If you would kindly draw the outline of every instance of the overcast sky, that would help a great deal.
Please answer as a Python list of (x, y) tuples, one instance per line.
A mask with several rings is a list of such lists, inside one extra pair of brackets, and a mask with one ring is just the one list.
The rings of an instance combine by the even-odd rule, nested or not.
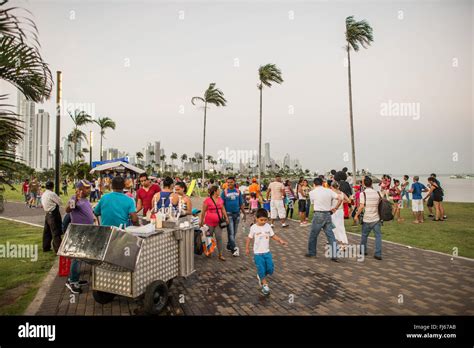
[[(147, 142), (160, 141), (169, 158), (170, 152), (193, 154), (202, 147), (202, 110), (190, 104), (191, 97), (202, 95), (210, 82), (216, 82), (227, 98), (228, 106), (221, 108), (211, 107), (208, 113), (207, 152), (217, 158), (218, 150), (256, 150), (258, 146), (258, 124), (259, 102), (257, 69), (261, 65), (274, 62), (282, 70), (284, 83), (263, 91), (263, 141), (271, 143), (271, 157), (282, 159), (286, 152), (300, 160), (304, 168), (323, 171), (350, 165), (350, 141), (347, 75), (344, 46), (345, 18), (350, 15), (369, 21), (374, 31), (374, 44), (351, 55), (352, 67), (355, 132), (358, 168), (367, 168), (373, 172), (408, 173), (450, 173), (473, 172), (473, 71), (474, 49), (473, 1), (159, 1), (21, 1), (10, 2), (30, 10), (39, 29), (43, 55), (54, 74), (58, 70), (63, 71), (63, 98), (69, 103), (85, 104), (96, 116), (108, 116), (117, 122), (117, 130), (107, 132), (105, 144), (133, 154), (142, 149)], [(70, 132), (73, 123), (64, 116), (61, 130), (63, 136)], [(55, 93), (43, 107), (54, 116)], [(11, 102), (16, 104), (16, 92), (3, 82), (0, 87), (11, 94)], [(96, 146), (94, 160), (100, 155)], [(52, 119), (51, 137), (55, 125)]]

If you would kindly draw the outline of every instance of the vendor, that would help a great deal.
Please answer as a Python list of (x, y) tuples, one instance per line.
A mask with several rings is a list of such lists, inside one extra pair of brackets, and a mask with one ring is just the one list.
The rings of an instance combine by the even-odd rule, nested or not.
[(171, 194), (171, 198), (173, 206), (177, 206), (179, 208), (180, 203), (181, 205), (181, 210), (183, 213), (183, 215), (191, 215), (192, 209), (192, 204), (189, 196), (186, 195), (187, 189), (187, 188), (186, 184), (182, 181), (176, 183), (175, 188), (175, 193)]
[(146, 173), (142, 173), (139, 177), (139, 181), (141, 186), (137, 191), (136, 198), (137, 199), (136, 206), (137, 214), (143, 209), (143, 215), (145, 216), (152, 207), (152, 202), (153, 198), (157, 193), (161, 191), (160, 187), (156, 184), (152, 184), (150, 179)]
[(96, 216), (100, 216), (101, 225), (106, 226), (112, 226), (119, 227), (120, 225), (125, 226), (132, 224), (138, 227), (139, 222), (134, 200), (124, 194), (125, 180), (121, 176), (117, 176), (112, 179), (112, 192), (104, 195), (94, 209), (94, 213)]

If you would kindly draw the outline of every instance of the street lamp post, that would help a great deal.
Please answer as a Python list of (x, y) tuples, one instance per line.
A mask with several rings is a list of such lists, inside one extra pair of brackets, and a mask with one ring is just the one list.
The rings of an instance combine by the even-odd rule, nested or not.
[(61, 71), (57, 71), (57, 86), (56, 105), (56, 109), (57, 113), (56, 118), (56, 139), (55, 147), (56, 145), (55, 152), (55, 193), (59, 196), (60, 178), (60, 122), (61, 108), (62, 86), (62, 75)]
[(93, 140), (93, 131), (90, 131), (90, 137), (89, 141), (90, 147), (89, 151), (90, 157), (89, 162), (91, 169), (92, 167), (92, 156)]

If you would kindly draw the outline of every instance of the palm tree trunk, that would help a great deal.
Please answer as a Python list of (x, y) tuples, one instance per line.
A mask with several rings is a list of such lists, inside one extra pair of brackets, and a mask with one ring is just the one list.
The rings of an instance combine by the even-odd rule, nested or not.
[(262, 97), (263, 87), (261, 83), (260, 85), (260, 106), (259, 133), (259, 144), (258, 163), (258, 184), (261, 185), (261, 173), (262, 163), (261, 159), (262, 155), (261, 151), (262, 139)]
[(100, 154), (100, 161), (103, 161), (103, 153), (102, 144), (103, 136), (102, 131), (101, 129), (100, 144), (100, 150), (99, 148)]
[(203, 148), (202, 167), (202, 185), (204, 185), (205, 175), (205, 150), (206, 132), (206, 125), (207, 107), (207, 102), (205, 102), (204, 112), (204, 116), (203, 135)]
[(348, 76), (349, 94), (349, 98), (350, 120), (351, 141), (352, 151), (352, 159), (353, 179), (353, 183), (356, 184), (357, 182), (356, 168), (355, 149), (354, 131), (353, 118), (352, 94), (351, 73), (350, 49), (349, 43), (347, 46), (348, 69)]

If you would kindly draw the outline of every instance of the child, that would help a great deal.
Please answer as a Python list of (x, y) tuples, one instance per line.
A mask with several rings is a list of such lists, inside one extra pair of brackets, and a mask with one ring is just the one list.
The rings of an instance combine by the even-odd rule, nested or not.
[(255, 214), (258, 208), (259, 201), (258, 200), (255, 192), (252, 192), (250, 196), (249, 205), (249, 213), (251, 214)]
[[(354, 209), (351, 215), (352, 217), (353, 218), (354, 218), (358, 209), (360, 204), (361, 186), (357, 185), (355, 186), (354, 187), (354, 193), (355, 191), (354, 198)], [(353, 224), (355, 225), (356, 223), (354, 220)], [(360, 221), (362, 221), (361, 219)]]
[(250, 240), (254, 240), (254, 260), (257, 270), (257, 278), (261, 287), (263, 295), (269, 295), (270, 290), (266, 276), (273, 274), (274, 268), (272, 257), (270, 250), (270, 238), (285, 246), (289, 244), (274, 234), (274, 231), (268, 223), (268, 213), (265, 209), (259, 208), (256, 213), (256, 223), (252, 225), (246, 242), (246, 255), (250, 255)]

